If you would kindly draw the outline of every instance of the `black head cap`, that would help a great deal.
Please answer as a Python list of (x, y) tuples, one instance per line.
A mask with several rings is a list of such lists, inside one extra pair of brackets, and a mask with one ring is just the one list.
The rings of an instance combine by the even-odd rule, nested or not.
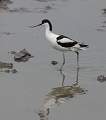
[(49, 24), (50, 30), (51, 32), (52, 30), (52, 26), (51, 22), (47, 19), (43, 19), (42, 22), (42, 24), (47, 23)]

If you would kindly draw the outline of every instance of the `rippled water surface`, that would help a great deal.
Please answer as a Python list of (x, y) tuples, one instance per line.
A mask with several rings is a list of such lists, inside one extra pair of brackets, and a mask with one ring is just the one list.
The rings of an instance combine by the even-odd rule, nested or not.
[[(100, 83), (97, 79), (98, 75), (102, 75), (106, 76), (106, 35), (106, 0), (1, 0), (0, 3), (0, 62), (13, 63), (14, 67), (18, 72), (14, 74), (11, 72), (3, 72), (1, 67), (0, 74), (0, 120), (41, 120), (39, 119), (48, 120), (66, 120), (64, 119), (71, 120), (104, 120), (106, 117), (105, 110), (106, 112), (106, 97), (105, 93), (106, 89), (106, 82)], [(53, 25), (53, 31), (56, 33), (64, 34), (76, 40), (89, 44), (89, 48), (87, 50), (80, 53), (80, 70), (76, 69), (76, 55), (70, 52), (66, 53), (66, 63), (64, 66), (63, 71), (57, 71), (61, 65), (62, 61), (62, 55), (60, 52), (53, 50), (49, 44), (45, 39), (44, 32), (44, 28), (40, 27), (32, 29), (27, 26), (39, 24), (44, 17), (50, 19)], [(35, 57), (25, 62), (15, 62), (13, 57), (10, 53), (10, 51), (19, 51), (25, 48)]]

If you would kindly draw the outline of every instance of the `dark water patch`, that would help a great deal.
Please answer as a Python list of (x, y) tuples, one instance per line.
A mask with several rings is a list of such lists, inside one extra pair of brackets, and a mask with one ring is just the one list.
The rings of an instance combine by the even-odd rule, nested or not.
[(16, 69), (4, 69), (6, 70), (2, 70), (1, 72), (8, 73), (13, 73), (14, 74), (18, 72)]
[(102, 15), (106, 15), (106, 8), (103, 8), (102, 11)]
[(60, 0), (63, 2), (67, 2), (69, 0)]
[(106, 27), (106, 25), (102, 25), (99, 27), (104, 28)]
[(9, 3), (10, 4), (14, 2), (10, 0), (9, 0), (0, 0), (0, 3)]
[(12, 13), (29, 13), (33, 11), (31, 10), (30, 10), (27, 8), (22, 7), (20, 8), (9, 9), (8, 11)]
[(13, 68), (13, 64), (11, 63), (1, 62), (0, 60), (0, 69), (6, 68), (11, 69)]
[(11, 72), (12, 73), (16, 73), (19, 72), (15, 69), (12, 69)]
[(56, 61), (51, 61), (51, 63), (53, 66), (58, 64), (58, 62)]
[(100, 75), (97, 77), (97, 81), (102, 82), (100, 83), (105, 82), (106, 82), (106, 77), (104, 75)]
[(33, 8), (34, 9), (23, 8), (25, 7), (11, 9), (7, 9), (8, 12), (13, 13), (35, 13), (33, 12), (42, 13), (48, 13), (48, 11), (55, 9), (51, 6), (53, 5), (47, 5), (43, 7)]
[(106, 21), (105, 20), (101, 22), (101, 26), (100, 24), (96, 30), (100, 32), (105, 32), (106, 30)]
[(104, 24), (106, 24), (106, 21), (101, 22)]
[(8, 9), (8, 6), (5, 4), (1, 4), (0, 2), (0, 10), (3, 10), (1, 9), (6, 10)]
[(97, 28), (96, 30), (100, 32), (105, 32), (106, 30), (102, 28)]
[(49, 92), (47, 96), (49, 97), (54, 96), (56, 98), (56, 102), (58, 102), (58, 99), (63, 98), (72, 98), (77, 94), (78, 95), (82, 95), (86, 93), (86, 90), (85, 90), (78, 85), (73, 84), (72, 86), (67, 86), (57, 87), (52, 89), (51, 92)]
[(6, 32), (0, 32), (0, 35), (6, 35), (6, 36), (10, 35), (14, 35), (16, 33)]
[(8, 12), (13, 13), (35, 13), (33, 12), (40, 13), (49, 13), (47, 12), (53, 9), (54, 9), (51, 5), (47, 5), (47, 6), (35, 8), (31, 9), (25, 8), (24, 7), (11, 9), (7, 9)]
[(104, 21), (100, 23), (102, 24), (98, 26), (96, 30), (100, 32), (106, 32), (106, 23), (104, 23)]
[(69, 0), (36, 0), (34, 1), (41, 2), (52, 2), (57, 1), (55, 2), (59, 1), (66, 2)]
[(51, 10), (55, 9), (54, 6), (54, 4), (50, 4), (52, 5), (47, 5), (43, 7), (35, 8), (36, 12), (41, 13), (47, 13)]
[(34, 1), (43, 2), (48, 2), (57, 1), (55, 0), (36, 0)]
[[(106, 28), (106, 21), (105, 20), (103, 22), (101, 22), (101, 25), (99, 26), (100, 28), (105, 29)], [(105, 18), (104, 18), (105, 19)]]
[(38, 114), (40, 118), (40, 120), (48, 120), (49, 118), (50, 111), (53, 106), (60, 104), (65, 103), (70, 100), (72, 100), (70, 99), (77, 95), (81, 95), (86, 94), (87, 90), (86, 91), (83, 87), (82, 89), (79, 85), (73, 85), (71, 86), (66, 86), (58, 87), (54, 88), (47, 94), (43, 104), (40, 109), (38, 113)]
[(105, 19), (106, 15), (106, 8), (101, 9), (102, 13), (101, 12), (102, 16), (102, 20), (100, 24), (102, 25), (99, 25), (97, 29), (96, 30), (100, 32), (105, 32), (106, 30), (106, 17)]
[(27, 62), (29, 59), (35, 57), (30, 54), (32, 53), (30, 53), (25, 49), (23, 49), (17, 52), (15, 51), (8, 52), (13, 55), (14, 55), (14, 61), (17, 62)]
[[(43, 7), (35, 8), (39, 13), (44, 13), (44, 14), (49, 12), (49, 11), (57, 8), (57, 5), (63, 2), (69, 1), (67, 0), (34, 0), (41, 3), (44, 3), (39, 5), (43, 5), (41, 6)], [(48, 2), (48, 6), (47, 4)]]
[[(6, 11), (6, 12), (17, 13), (29, 13), (36, 12), (43, 13), (47, 13), (51, 10), (55, 9), (55, 7), (54, 7), (57, 3), (57, 1), (55, 0), (34, 0), (36, 1), (41, 3), (39, 4), (41, 6), (42, 5), (42, 7), (37, 6), (39, 7), (37, 8), (33, 9), (35, 8), (30, 8), (30, 9), (26, 7), (14, 8), (12, 8), (8, 7), (8, 4), (14, 3), (10, 0), (1, 0), (0, 5), (0, 9), (2, 9)], [(59, 2), (64, 1), (68, 1), (66, 0), (59, 0)], [(40, 2), (44, 3), (45, 4), (40, 4), (42, 3)], [(48, 2), (48, 6), (47, 4)]]
[(46, 11), (53, 9), (52, 6), (48, 5), (46, 7), (45, 5), (45, 10), (48, 10)]
[(98, 28), (96, 30), (100, 32), (106, 32), (106, 23), (105, 25), (102, 21), (102, 25), (98, 26)]
[(13, 2), (10, 0), (0, 0), (0, 10), (4, 9), (2, 10), (8, 10), (8, 4), (12, 4)]
[(1, 72), (6, 73), (14, 73), (12, 74), (19, 72), (15, 69), (14, 68), (13, 63), (3, 62), (0, 61), (0, 72), (3, 73)]

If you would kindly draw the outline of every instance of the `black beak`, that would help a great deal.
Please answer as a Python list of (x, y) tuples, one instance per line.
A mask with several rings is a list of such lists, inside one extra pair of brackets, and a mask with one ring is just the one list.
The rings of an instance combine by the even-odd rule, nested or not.
[(41, 24), (29, 26), (31, 28), (37, 27), (42, 25), (42, 22)]

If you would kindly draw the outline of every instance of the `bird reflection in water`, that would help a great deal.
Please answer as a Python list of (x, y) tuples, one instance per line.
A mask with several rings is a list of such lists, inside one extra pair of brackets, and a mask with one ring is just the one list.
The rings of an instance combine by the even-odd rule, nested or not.
[(62, 85), (59, 87), (52, 88), (50, 92), (47, 94), (45, 100), (44, 98), (44, 102), (39, 111), (38, 114), (40, 118), (40, 120), (47, 120), (49, 119), (50, 109), (56, 105), (59, 105), (66, 102), (72, 98), (77, 95), (81, 95), (86, 94), (87, 90), (83, 88), (81, 88), (78, 81), (79, 69), (78, 67), (77, 70), (77, 71), (75, 84), (73, 84), (70, 86), (66, 86), (64, 85), (65, 77), (66, 77), (63, 71), (61, 69), (60, 74), (61, 74), (63, 79), (62, 80)]

